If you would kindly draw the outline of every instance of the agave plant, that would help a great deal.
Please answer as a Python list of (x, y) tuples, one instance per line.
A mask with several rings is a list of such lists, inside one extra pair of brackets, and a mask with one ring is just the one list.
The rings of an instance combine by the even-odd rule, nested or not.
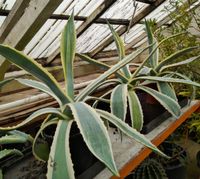
[[(1, 131), (0, 136), (0, 144), (1, 148), (0, 153), (0, 160), (11, 155), (17, 155), (21, 156), (24, 154), (19, 150), (14, 148), (9, 148), (9, 149), (5, 147), (5, 145), (10, 144), (20, 144), (28, 142), (26, 141), (33, 142), (33, 138), (29, 135), (23, 132), (15, 130), (14, 130), (12, 131), (5, 132)], [(2, 170), (0, 167), (0, 178), (3, 178)]]
[[(90, 151), (102, 162), (107, 166), (114, 175), (119, 175), (118, 171), (115, 164), (112, 151), (111, 144), (107, 130), (102, 120), (102, 118), (107, 120), (117, 126), (122, 132), (148, 147), (154, 151), (164, 155), (163, 153), (144, 136), (126, 124), (116, 116), (105, 111), (93, 108), (84, 102), (90, 94), (95, 91), (98, 87), (107, 82), (107, 78), (114, 73), (119, 73), (119, 75), (124, 76), (117, 71), (123, 67), (146, 49), (141, 49), (124, 58), (124, 60), (115, 65), (97, 78), (76, 96), (74, 94), (73, 66), (75, 53), (76, 37), (73, 14), (69, 19), (63, 31), (61, 41), (61, 58), (65, 80), (65, 86), (64, 91), (59, 85), (53, 76), (44, 68), (31, 58), (16, 50), (6, 45), (0, 45), (0, 54), (2, 55), (12, 63), (25, 70), (40, 81), (25, 79), (15, 79), (23, 84), (40, 90), (52, 96), (59, 103), (59, 108), (50, 107), (41, 109), (35, 112), (22, 122), (15, 126), (5, 127), (6, 128), (0, 127), (0, 130), (10, 130), (19, 128), (25, 125), (39, 116), (46, 114), (48, 115), (41, 125), (39, 130), (34, 139), (33, 146), (33, 153), (38, 160), (47, 161), (48, 159), (48, 168), (47, 177), (55, 179), (57, 178), (62, 179), (70, 178), (71, 179), (75, 178), (69, 145), (69, 137), (72, 123), (76, 123), (85, 142)], [(48, 147), (44, 144), (38, 142), (38, 138), (44, 129), (49, 126), (57, 124), (51, 148), (49, 154)]]
[[(164, 59), (159, 59), (159, 47), (167, 40), (165, 39), (158, 43), (152, 32), (151, 27), (151, 21), (149, 21), (145, 20), (145, 27), (148, 39), (148, 43), (150, 44), (154, 44), (154, 48), (149, 48), (149, 56), (139, 67), (132, 76), (133, 77), (132, 81), (135, 81), (134, 77), (139, 76), (141, 76), (142, 80), (147, 77), (142, 77), (143, 76), (149, 76), (147, 80), (156, 81), (157, 83), (158, 90), (172, 98), (172, 99), (177, 100), (175, 95), (174, 90), (170, 83), (181, 83), (190, 85), (195, 86), (200, 86), (196, 83), (193, 83), (189, 78), (181, 74), (171, 70), (174, 67), (178, 67), (182, 65), (185, 65), (194, 61), (200, 59), (200, 55), (192, 57), (188, 59), (180, 61), (181, 62), (176, 62), (177, 58), (178, 58), (190, 52), (190, 53), (194, 50), (199, 48), (199, 46), (195, 46), (182, 49), (170, 55)], [(170, 37), (170, 39), (180, 35), (183, 35), (183, 33), (179, 33)]]
[[(143, 126), (143, 113), (140, 101), (137, 94), (137, 90), (141, 90), (149, 94), (153, 97), (166, 109), (176, 118), (180, 115), (180, 107), (177, 101), (176, 95), (173, 88), (169, 83), (181, 83), (190, 85), (200, 87), (200, 84), (192, 81), (188, 78), (178, 73), (165, 70), (177, 66), (186, 64), (191, 62), (200, 58), (200, 56), (190, 58), (184, 61), (172, 64), (173, 60), (188, 52), (199, 47), (192, 47), (181, 50), (171, 55), (159, 63), (159, 48), (163, 43), (179, 34), (171, 36), (165, 39), (158, 43), (153, 35), (148, 21), (145, 21), (146, 29), (149, 44), (148, 51), (149, 49), (149, 54), (144, 61), (140, 64), (131, 63), (126, 65), (115, 73), (119, 80), (112, 80), (112, 82), (116, 84), (115, 88), (105, 93), (102, 97), (104, 97), (111, 93), (110, 101), (111, 111), (112, 113), (123, 121), (125, 121), (126, 116), (127, 112), (127, 106), (129, 105), (132, 127), (140, 131)], [(130, 56), (125, 57), (125, 50), (122, 39), (119, 36), (114, 30), (112, 26), (108, 23), (109, 27), (111, 31), (118, 51), (119, 61), (126, 61), (125, 59)], [(107, 70), (112, 68), (106, 64), (93, 59), (86, 55), (82, 54), (78, 54), (76, 55), (88, 62), (99, 66)], [(158, 90), (153, 89), (145, 85), (152, 82), (157, 84)], [(129, 65), (133, 65), (137, 67), (135, 71), (132, 74), (129, 68)], [(137, 57), (135, 55), (133, 59)]]

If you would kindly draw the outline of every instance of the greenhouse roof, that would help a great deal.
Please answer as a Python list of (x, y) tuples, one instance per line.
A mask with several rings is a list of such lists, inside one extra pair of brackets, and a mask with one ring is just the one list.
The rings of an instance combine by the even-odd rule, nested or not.
[[(28, 27), (24, 27), (24, 29), (29, 29), (23, 35), (28, 41), (24, 40), (24, 44), (19, 47), (19, 50), (24, 50), (24, 52), (34, 58), (46, 58), (49, 63), (59, 54), (59, 41), (61, 32), (70, 14), (74, 11), (76, 28), (77, 30), (77, 51), (81, 53), (89, 53), (92, 57), (99, 52), (116, 49), (115, 48), (111, 34), (108, 28), (107, 20), (112, 24), (114, 28), (122, 37), (126, 46), (126, 49), (139, 46), (145, 39), (144, 26), (144, 18), (149, 19), (155, 19), (158, 26), (165, 24), (169, 21), (168, 13), (170, 12), (165, 9), (169, 6), (169, 0), (140, 0), (136, 1), (132, 0), (67, 0), (60, 0), (59, 3), (53, 3), (53, 0), (49, 0), (44, 3), (34, 0), (29, 0), (25, 1), (21, 0), (16, 1), (14, 0), (0, 0), (1, 9), (0, 14), (0, 21), (1, 27), (0, 34), (2, 39), (2, 33), (6, 33), (10, 35), (14, 28), (23, 28), (24, 23), (19, 25), (19, 21), (29, 22), (32, 17), (36, 21), (40, 21), (42, 22), (34, 26), (32, 21)], [(17, 41), (17, 37), (8, 37), (4, 35), (2, 42), (18, 48)], [(44, 17), (45, 10), (48, 10), (48, 16)], [(34, 7), (35, 12), (31, 14), (30, 9)], [(196, 1), (195, 5), (199, 5), (200, 1)], [(30, 29), (34, 29), (34, 32), (30, 34)], [(20, 37), (21, 29), (17, 31)], [(12, 42), (13, 38), (17, 42)], [(20, 15), (18, 11), (22, 11)], [(13, 20), (15, 22), (8, 23)]]

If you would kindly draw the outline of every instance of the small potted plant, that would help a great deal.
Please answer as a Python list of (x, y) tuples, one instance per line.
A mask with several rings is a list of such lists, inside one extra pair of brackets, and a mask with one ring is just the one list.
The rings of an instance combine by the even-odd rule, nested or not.
[(185, 150), (182, 147), (171, 141), (165, 141), (159, 146), (169, 157), (170, 155), (170, 159), (165, 159), (159, 156), (158, 157), (159, 162), (162, 164), (166, 172), (168, 178), (170, 179), (174, 179), (179, 178), (186, 179), (187, 177), (186, 162), (187, 164), (187, 154)]

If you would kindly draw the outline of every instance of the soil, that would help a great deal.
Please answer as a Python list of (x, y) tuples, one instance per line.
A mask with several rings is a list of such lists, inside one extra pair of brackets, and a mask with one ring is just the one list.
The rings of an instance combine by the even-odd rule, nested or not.
[(9, 170), (5, 171), (4, 178), (5, 179), (46, 179), (46, 174), (47, 168), (46, 163), (41, 162), (37, 160), (32, 156), (27, 158), (26, 158), (20, 162), (16, 165), (15, 165), (11, 168)]

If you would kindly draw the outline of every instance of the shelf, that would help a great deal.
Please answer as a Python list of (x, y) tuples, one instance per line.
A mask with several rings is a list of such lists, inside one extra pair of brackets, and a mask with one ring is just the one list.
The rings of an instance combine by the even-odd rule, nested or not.
[[(126, 176), (138, 166), (152, 151), (149, 149), (138, 143), (126, 136), (123, 136), (123, 141), (121, 142), (119, 134), (114, 131), (114, 129), (112, 129), (108, 132), (110, 132), (110, 136), (111, 138), (114, 155), (117, 167), (119, 170), (121, 178), (123, 178)], [(163, 142), (170, 134), (174, 132), (176, 128), (177, 128), (194, 112), (199, 109), (200, 109), (200, 101), (198, 100), (192, 102), (190, 105), (183, 108), (181, 116), (177, 119), (176, 120), (173, 116), (169, 118), (152, 131), (146, 135), (145, 136), (149, 139), (157, 146)], [(112, 176), (112, 173), (106, 168), (95, 177), (95, 179), (109, 178), (116, 179), (120, 177), (118, 177)]]

